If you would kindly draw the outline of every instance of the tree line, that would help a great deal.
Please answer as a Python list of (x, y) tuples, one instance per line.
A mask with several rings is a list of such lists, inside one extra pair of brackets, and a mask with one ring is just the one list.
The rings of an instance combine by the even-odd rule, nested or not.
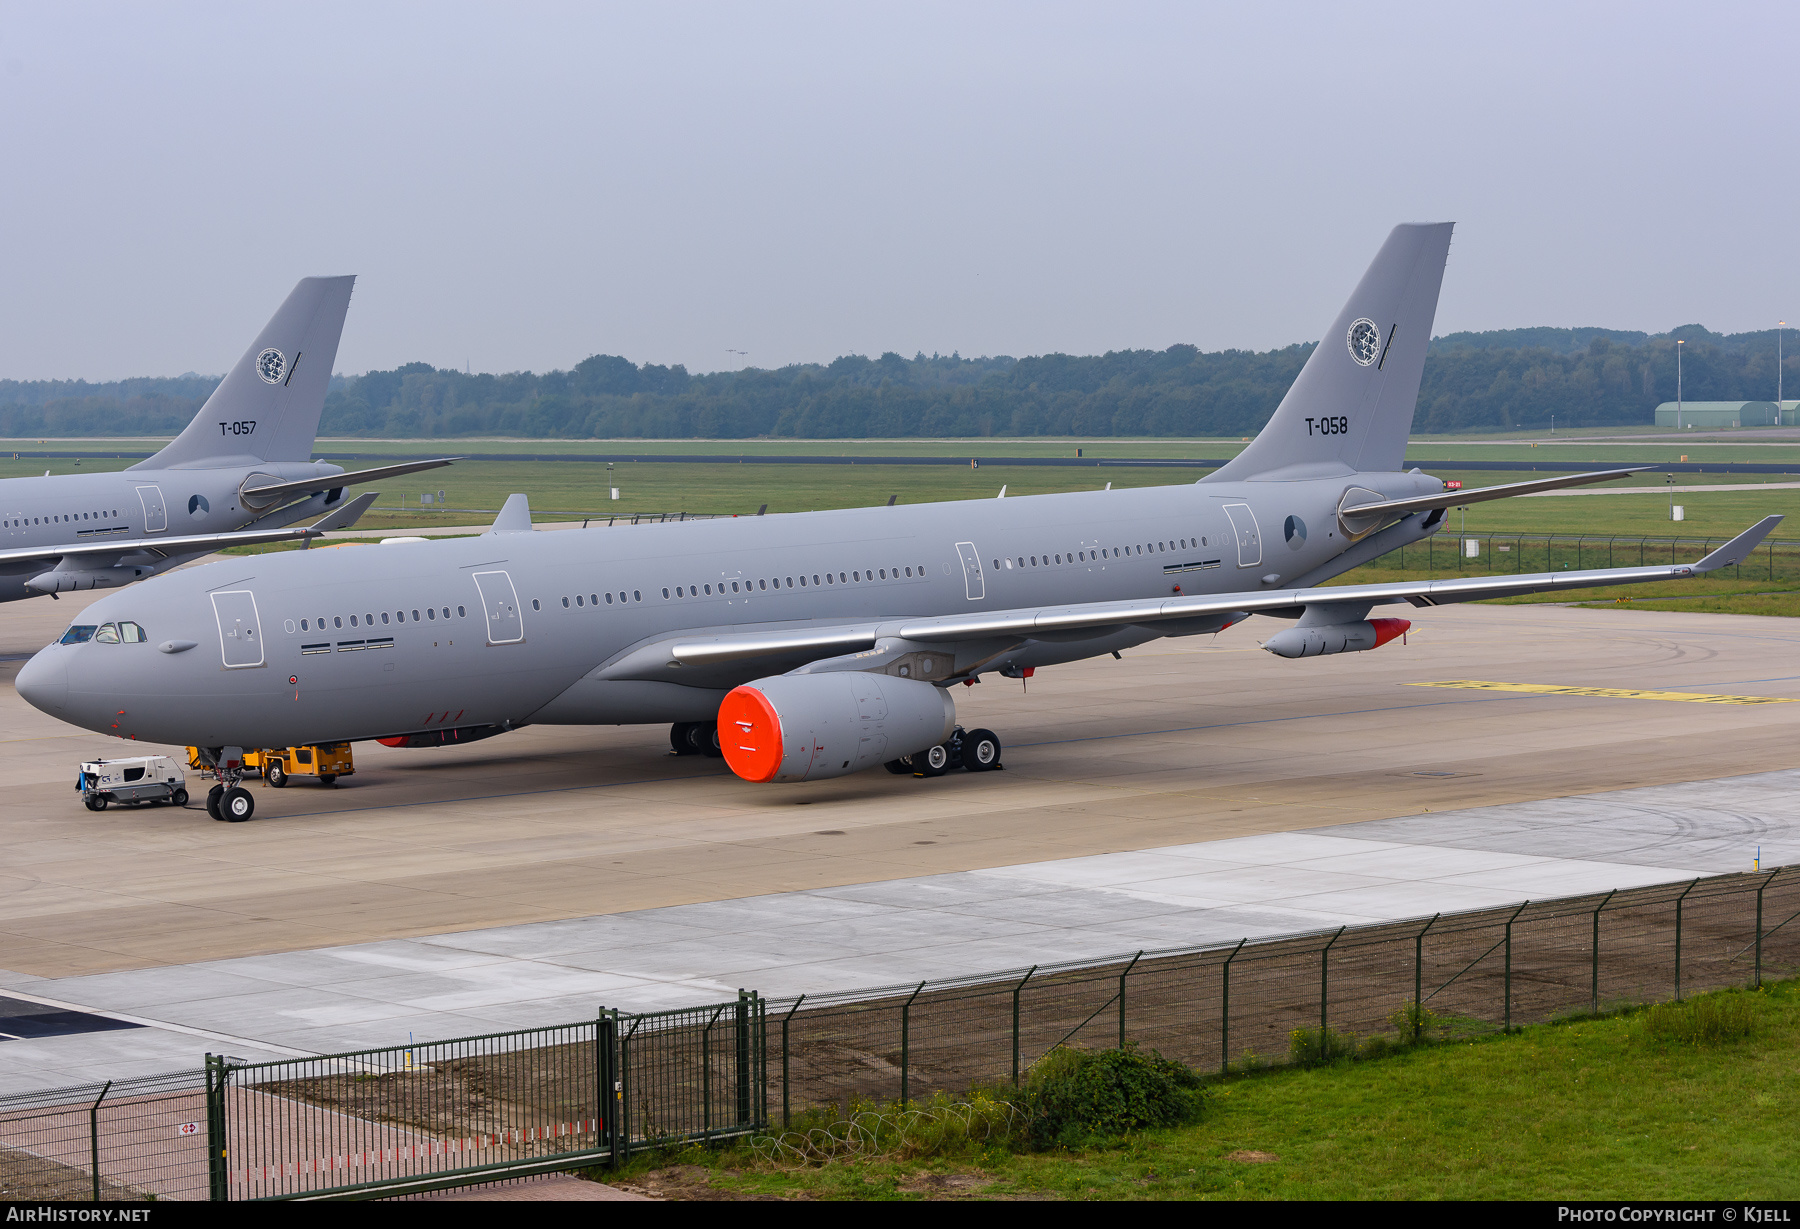
[[(320, 434), (408, 438), (495, 434), (539, 438), (780, 438), (1059, 436), (1251, 436), (1266, 422), (1314, 347), (1299, 344), (1273, 350), (1204, 352), (1187, 345), (1086, 356), (1051, 354), (1024, 358), (923, 355), (843, 356), (829, 363), (703, 374), (597, 354), (565, 371), (467, 374), (419, 362), (331, 381)], [(1656, 335), (1619, 330), (1537, 328), (1454, 334), (1434, 339), (1426, 360), (1414, 432), (1445, 433), (1559, 426), (1651, 424), (1655, 405), (1676, 397), (1676, 341), (1683, 341), (1682, 382), (1686, 400), (1770, 400), (1776, 396), (1776, 333), (1721, 335), (1694, 324)], [(91, 384), (81, 381), (0, 381), (0, 437), (173, 434), (187, 423), (218, 380), (192, 375)], [(1783, 354), (1787, 383), (1800, 391), (1800, 357)]]

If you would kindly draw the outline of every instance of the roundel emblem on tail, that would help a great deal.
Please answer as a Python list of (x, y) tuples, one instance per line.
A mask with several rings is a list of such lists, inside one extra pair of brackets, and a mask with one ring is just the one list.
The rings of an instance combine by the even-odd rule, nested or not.
[(281, 383), (286, 367), (286, 361), (283, 353), (274, 347), (262, 351), (257, 357), (255, 365), (257, 373), (262, 380), (271, 384)]
[(1366, 367), (1373, 364), (1379, 355), (1380, 333), (1374, 322), (1366, 318), (1361, 318), (1354, 322), (1347, 335), (1347, 342), (1350, 354), (1358, 364)]

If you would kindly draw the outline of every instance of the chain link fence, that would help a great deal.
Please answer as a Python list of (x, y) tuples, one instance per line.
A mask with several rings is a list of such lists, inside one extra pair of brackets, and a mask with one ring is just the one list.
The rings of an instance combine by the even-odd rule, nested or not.
[(1800, 869), (1737, 875), (1386, 924), (1211, 946), (1130, 953), (1109, 959), (839, 995), (809, 996), (769, 1003), (770, 1075), (784, 1124), (803, 1108), (964, 1093), (973, 1086), (1017, 1083), (1035, 1061), (1060, 1044), (1105, 1047), (1133, 1042), (1203, 1070), (1221, 1071), (1290, 1061), (1297, 1045), (1307, 1054), (1360, 1037), (1403, 1035), (1429, 1026), (1448, 1036), (1473, 1036), (1577, 1013), (1661, 1000), (1800, 972)]
[[(1513, 534), (1457, 533), (1448, 525), (1437, 534), (1379, 557), (1363, 567), (1423, 574), (1496, 574), (1671, 565), (1695, 561), (1730, 539), (1599, 534)], [(1712, 574), (1731, 579), (1800, 584), (1800, 540), (1768, 539), (1739, 564)], [(1357, 569), (1344, 575), (1353, 584)]]

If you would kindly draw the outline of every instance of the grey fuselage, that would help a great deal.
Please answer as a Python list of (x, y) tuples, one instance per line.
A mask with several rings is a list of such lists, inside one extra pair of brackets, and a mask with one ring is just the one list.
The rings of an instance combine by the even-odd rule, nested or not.
[[(85, 573), (122, 565), (140, 569), (146, 577), (206, 554), (205, 549), (167, 556), (141, 549), (110, 557), (94, 549), (109, 540), (136, 541), (238, 530), (255, 523), (272, 527), (325, 513), (334, 501), (327, 492), (275, 511), (247, 507), (238, 494), (249, 479), (260, 483), (323, 478), (342, 473), (341, 467), (321, 462), (263, 462), (247, 457), (237, 464), (224, 457), (201, 466), (0, 479), (0, 552), (22, 549), (45, 551), (64, 545), (72, 551), (68, 567)], [(0, 603), (42, 595), (24, 588), (26, 580), (59, 567), (54, 555), (41, 558), (0, 562)]]
[[(1221, 482), (547, 533), (493, 533), (476, 538), (289, 552), (228, 560), (133, 586), (87, 607), (81, 625), (130, 620), (145, 629), (145, 642), (53, 645), (25, 666), (17, 686), (32, 703), (86, 728), (160, 744), (281, 746), (532, 723), (623, 724), (712, 719), (729, 687), (805, 665), (817, 650), (676, 669), (653, 647), (671, 637), (865, 623), (1169, 595), (1241, 592), (1321, 580), (1355, 563), (1334, 512), (1352, 486), (1393, 499), (1441, 492), (1440, 480), (1417, 473), (1361, 473), (1309, 480)], [(1217, 630), (1210, 625), (1112, 628), (1103, 633), (972, 645), (958, 675), (1022, 669), (1095, 656), (1173, 633)]]

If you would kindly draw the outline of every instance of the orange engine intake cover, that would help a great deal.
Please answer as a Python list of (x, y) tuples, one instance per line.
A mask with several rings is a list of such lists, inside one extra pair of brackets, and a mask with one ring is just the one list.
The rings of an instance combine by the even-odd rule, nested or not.
[(717, 724), (720, 748), (728, 765), (736, 775), (750, 782), (766, 782), (774, 778), (781, 766), (784, 750), (779, 718), (774, 707), (761, 691), (744, 684), (732, 690), (722, 701), (718, 713)]

